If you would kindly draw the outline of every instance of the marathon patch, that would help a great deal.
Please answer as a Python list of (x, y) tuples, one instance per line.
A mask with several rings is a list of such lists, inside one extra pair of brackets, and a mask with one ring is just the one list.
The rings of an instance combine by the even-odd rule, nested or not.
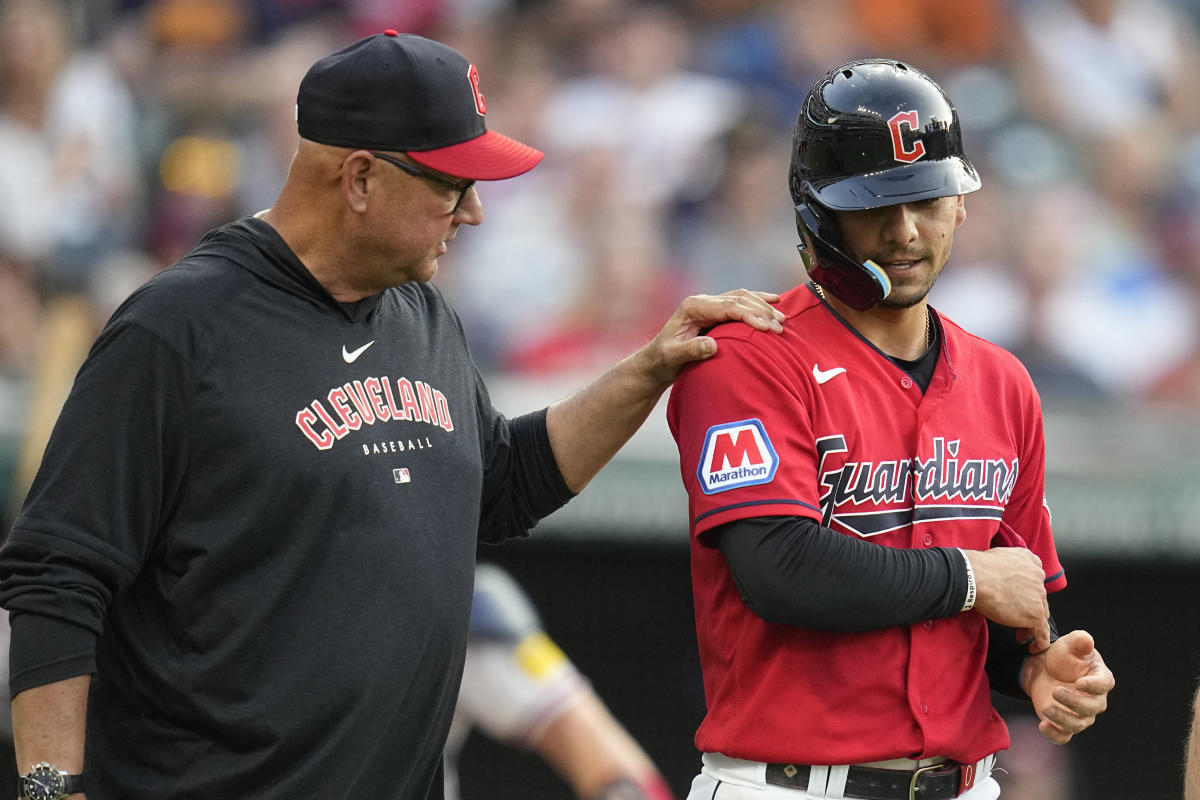
[(697, 472), (701, 488), (705, 494), (713, 494), (737, 488), (770, 482), (774, 478), (778, 465), (778, 457), (761, 421), (756, 418), (712, 426), (707, 432)]

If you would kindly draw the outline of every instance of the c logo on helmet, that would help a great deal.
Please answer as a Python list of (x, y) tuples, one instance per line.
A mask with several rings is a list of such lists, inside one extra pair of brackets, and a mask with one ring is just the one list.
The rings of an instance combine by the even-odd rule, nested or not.
[(480, 78), (476, 68), (473, 64), (469, 66), (468, 77), (472, 90), (477, 113), (483, 117), (486, 113), (486, 104), (485, 99), (480, 89)]
[(899, 112), (887, 121), (891, 135), (895, 160), (905, 163), (912, 163), (924, 156), (926, 151), (923, 142), (919, 140), (915, 141), (914, 146), (910, 149), (905, 148), (902, 133), (902, 125), (906, 125), (910, 131), (918, 130), (919, 123), (917, 110), (911, 110), (904, 112)]

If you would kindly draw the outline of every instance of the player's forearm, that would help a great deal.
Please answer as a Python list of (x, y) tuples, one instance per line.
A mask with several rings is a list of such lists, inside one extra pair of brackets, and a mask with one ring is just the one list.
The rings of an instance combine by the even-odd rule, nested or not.
[(536, 744), (537, 750), (572, 787), (577, 798), (592, 798), (598, 796), (605, 787), (617, 780), (627, 779), (637, 784), (657, 776), (657, 770), (646, 753), (615, 719), (597, 696), (588, 690), (549, 726)]
[(747, 607), (769, 622), (830, 631), (867, 631), (957, 615), (961, 610), (966, 590), (966, 567), (957, 551), (943, 548), (907, 549), (884, 547), (839, 534), (810, 519), (795, 517), (764, 517), (733, 521), (713, 531)]
[(579, 492), (633, 435), (644, 422), (660, 397), (670, 384), (657, 378), (639, 362), (640, 354), (634, 354), (618, 363), (593, 382), (550, 406), (547, 413), (547, 429), (552, 449), (565, 483), (574, 492)]
[(12, 703), (12, 716), (17, 767), (22, 775), (36, 763), (45, 761), (69, 773), (81, 773), (83, 766), (87, 700), (91, 675), (83, 675), (24, 690), (14, 697)]

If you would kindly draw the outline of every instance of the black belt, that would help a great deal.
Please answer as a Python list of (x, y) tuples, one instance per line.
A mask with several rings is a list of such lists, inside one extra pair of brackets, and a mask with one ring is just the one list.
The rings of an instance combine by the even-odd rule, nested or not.
[[(913, 770), (897, 770), (859, 766), (849, 766), (844, 796), (871, 800), (949, 800), (958, 796), (962, 777), (962, 765), (954, 761)], [(765, 783), (788, 788), (807, 789), (811, 767), (807, 765), (767, 764)]]

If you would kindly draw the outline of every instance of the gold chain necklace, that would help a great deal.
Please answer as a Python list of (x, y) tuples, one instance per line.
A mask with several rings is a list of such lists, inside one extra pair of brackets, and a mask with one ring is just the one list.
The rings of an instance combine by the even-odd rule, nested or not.
[[(925, 323), (925, 349), (927, 350), (933, 345), (933, 331), (930, 317), (931, 315), (927, 308)], [(825, 303), (829, 302), (821, 285), (813, 282), (813, 286), (817, 294)]]

